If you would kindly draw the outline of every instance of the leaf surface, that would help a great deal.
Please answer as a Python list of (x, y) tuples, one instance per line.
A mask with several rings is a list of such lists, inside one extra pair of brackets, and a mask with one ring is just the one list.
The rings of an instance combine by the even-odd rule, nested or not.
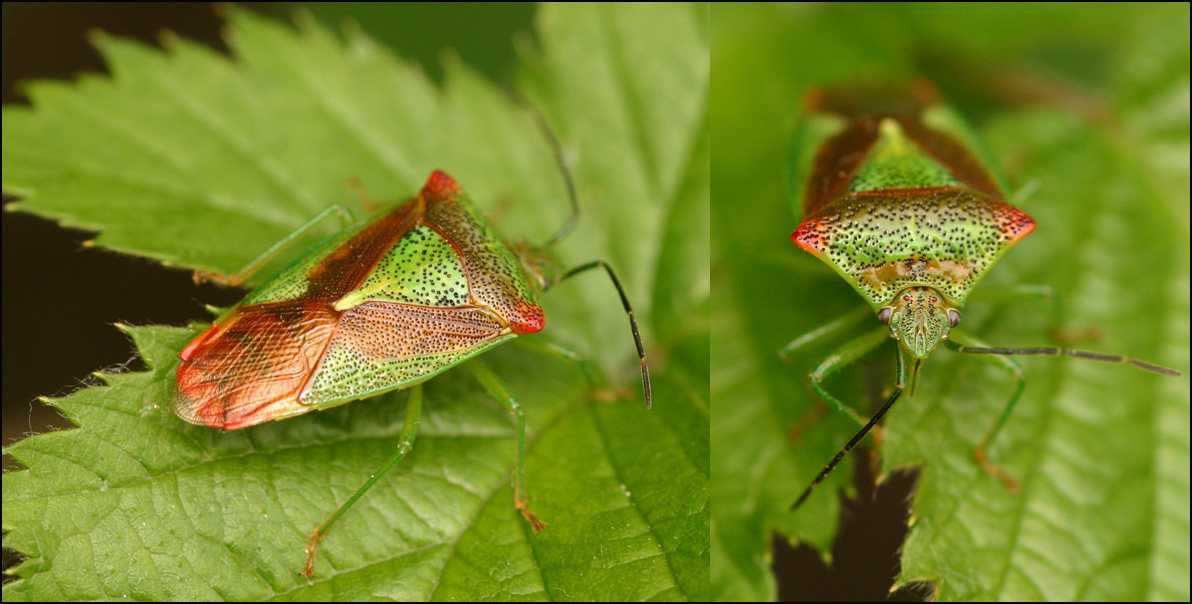
[[(466, 371), (451, 371), (427, 383), (421, 429), (413, 452), (345, 516), (322, 544), (313, 583), (299, 577), (307, 534), (391, 454), (404, 417), (406, 393), (400, 392), (231, 434), (184, 424), (167, 411), (177, 353), (202, 328), (126, 327), (150, 369), (140, 373), (99, 373), (97, 385), (51, 401), (80, 428), (31, 437), (5, 450), (28, 469), (4, 475), (5, 546), (29, 555), (5, 590), (5, 600), (175, 599), (706, 599), (708, 563), (707, 242), (684, 235), (707, 226), (707, 17), (688, 6), (609, 7), (546, 5), (537, 15), (540, 50), (526, 52), (522, 93), (542, 109), (564, 148), (584, 212), (576, 232), (555, 250), (565, 266), (601, 257), (616, 268), (639, 316), (653, 367), (655, 408), (644, 410), (625, 316), (607, 279), (591, 273), (550, 290), (542, 299), (549, 321), (537, 344), (518, 341), (483, 356), (524, 404), (529, 429), (526, 474), (531, 505), (551, 527), (535, 537), (512, 506), (515, 423)], [(396, 202), (412, 196), (434, 169), (449, 170), (510, 240), (545, 241), (568, 216), (566, 190), (550, 150), (528, 112), (462, 64), (448, 60), (442, 86), (350, 27), (342, 38), (303, 18), (296, 29), (236, 9), (229, 14), (233, 60), (185, 40), (168, 40), (166, 53), (110, 36), (97, 42), (113, 77), (84, 76), (76, 83), (37, 82), (27, 88), (33, 108), (4, 108), (3, 189), (20, 196), (19, 209), (98, 232), (96, 245), (184, 268), (233, 272), (331, 203), (363, 213), (346, 181), (357, 177), (375, 199)], [(543, 352), (546, 341), (575, 351), (594, 370), (591, 383), (580, 365)], [(337, 227), (329, 222), (277, 258), (277, 266)], [(668, 52), (650, 47), (662, 26)]]

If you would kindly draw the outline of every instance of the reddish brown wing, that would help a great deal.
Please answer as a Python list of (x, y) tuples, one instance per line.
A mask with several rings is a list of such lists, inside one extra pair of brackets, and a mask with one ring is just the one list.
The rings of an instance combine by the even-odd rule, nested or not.
[(930, 107), (941, 102), (938, 91), (927, 81), (919, 80), (907, 88), (881, 85), (812, 92), (806, 100), (807, 109), (841, 116), (848, 121), (848, 127), (824, 143), (816, 156), (803, 199), (803, 217), (812, 216), (843, 194), (878, 138), (878, 126), (883, 118), (894, 118), (908, 136), (928, 155), (945, 167), (967, 186), (999, 200), (1003, 195), (993, 178), (972, 152), (952, 136), (924, 124), (923, 116)]
[[(372, 267), (422, 215), (425, 205), (421, 195), (369, 223), (308, 268), (301, 260), (305, 292), (297, 299), (242, 305), (223, 317), (181, 351), (172, 411), (180, 418), (192, 423), (231, 430), (307, 412), (314, 408), (299, 399), (335, 331), (341, 313), (333, 308), (337, 300), (367, 277)], [(248, 301), (278, 279), (276, 275), (246, 300)]]
[(231, 316), (208, 329), (182, 351), (173, 406), (176, 415), (188, 422), (231, 430), (246, 427), (269, 420), (303, 413), (311, 409), (298, 399), (331, 338), (340, 314), (325, 302), (293, 301), (238, 308)]

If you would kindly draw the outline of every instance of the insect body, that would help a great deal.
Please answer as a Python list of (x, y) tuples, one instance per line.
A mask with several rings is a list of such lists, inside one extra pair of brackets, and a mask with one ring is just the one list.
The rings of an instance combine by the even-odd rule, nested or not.
[(188, 422), (231, 430), (329, 407), (390, 390), (411, 386), (517, 335), (541, 331), (546, 321), (533, 290), (521, 276), (515, 258), (465, 199), (457, 183), (444, 172), (434, 172), (419, 195), (392, 212), (327, 240), (288, 266), (248, 296), (182, 351), (173, 411)]
[[(327, 408), (388, 391), (414, 386), (517, 335), (539, 332), (546, 323), (535, 289), (545, 289), (574, 274), (603, 266), (622, 296), (642, 362), (643, 383), (649, 405), (649, 380), (633, 314), (612, 269), (598, 260), (549, 279), (528, 282), (518, 259), (480, 215), (456, 181), (444, 172), (433, 172), (419, 195), (394, 210), (329, 238), (281, 270), (227, 312), (181, 352), (173, 410), (183, 421), (231, 430)], [(331, 517), (312, 533), (304, 575), (312, 575), (316, 546), (340, 515), (412, 448), (420, 411), (420, 388), (410, 398), (405, 429), (395, 457)], [(545, 526), (529, 509), (523, 486), (524, 417), (517, 403), (491, 372), (477, 375), (490, 391), (502, 393), (502, 401), (518, 418), (518, 466), (515, 478), (515, 504), (536, 532)]]
[[(1174, 371), (1130, 358), (1060, 348), (998, 349), (963, 345), (964, 335), (956, 330), (968, 294), (1004, 252), (1035, 229), (1035, 221), (1005, 201), (993, 164), (976, 151), (981, 146), (962, 119), (941, 103), (931, 84), (918, 82), (908, 90), (878, 87), (812, 92), (807, 99), (808, 118), (798, 131), (792, 186), (803, 221), (792, 234), (792, 242), (826, 262), (864, 297), (885, 327), (880, 329), (898, 342), (898, 382), (884, 406), (867, 423), (824, 390), (819, 383), (828, 375), (877, 346), (883, 338), (866, 335), (845, 346), (811, 373), (813, 389), (830, 404), (853, 415), (863, 427), (794, 503), (797, 508), (852, 447), (866, 435), (908, 386), (913, 395), (923, 361), (942, 343), (959, 352), (992, 354), (1012, 365), (1006, 354), (1064, 355), (1126, 363), (1157, 373), (1179, 375)], [(1021, 383), (1000, 418), (974, 453), (984, 469), (1014, 486), (1012, 478), (985, 459), (985, 450), (1009, 415), (1022, 390)], [(783, 350), (785, 354), (808, 340), (802, 337)]]

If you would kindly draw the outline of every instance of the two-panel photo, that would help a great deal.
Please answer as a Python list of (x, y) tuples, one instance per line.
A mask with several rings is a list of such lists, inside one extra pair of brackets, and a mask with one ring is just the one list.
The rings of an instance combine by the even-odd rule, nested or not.
[(4, 5), (4, 601), (450, 600), (471, 601), (1189, 601), (1189, 559), (1189, 8), (1187, 4), (741, 3), (14, 4)]

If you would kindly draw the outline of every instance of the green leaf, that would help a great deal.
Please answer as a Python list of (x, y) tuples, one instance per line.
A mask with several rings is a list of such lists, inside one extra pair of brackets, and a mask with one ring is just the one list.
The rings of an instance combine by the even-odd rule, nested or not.
[[(167, 409), (178, 351), (202, 328), (127, 327), (150, 370), (138, 373), (97, 373), (103, 383), (51, 402), (80, 428), (31, 437), (5, 450), (28, 469), (4, 475), (5, 545), (28, 556), (4, 591), (5, 600), (175, 599), (708, 599), (707, 241), (708, 200), (707, 9), (682, 6), (545, 6), (537, 15), (540, 52), (526, 52), (522, 93), (543, 110), (564, 148), (584, 212), (576, 232), (555, 249), (565, 265), (602, 257), (615, 267), (635, 305), (654, 371), (654, 409), (642, 408), (626, 319), (607, 280), (591, 274), (553, 289), (541, 300), (551, 321), (536, 345), (513, 343), (483, 356), (524, 404), (529, 432), (526, 474), (531, 506), (551, 527), (535, 536), (513, 508), (514, 421), (465, 371), (450, 371), (426, 384), (422, 424), (414, 451), (341, 520), (320, 547), (315, 581), (299, 578), (308, 533), (392, 453), (404, 417), (406, 393), (400, 392), (230, 434), (181, 423)], [(543, 242), (568, 215), (565, 188), (548, 146), (528, 113), (464, 65), (448, 60), (442, 87), (350, 27), (342, 39), (301, 18), (297, 30), (236, 9), (229, 14), (232, 60), (184, 40), (167, 40), (167, 53), (108, 36), (96, 42), (114, 76), (81, 78), (76, 84), (37, 82), (26, 88), (34, 108), (4, 108), (3, 190), (23, 197), (17, 208), (97, 232), (96, 245), (189, 269), (233, 271), (333, 202), (360, 210), (346, 181), (355, 176), (377, 200), (410, 198), (434, 168), (449, 170), (509, 238)], [(574, 350), (616, 385), (615, 396), (601, 383), (590, 385), (579, 365), (540, 351), (545, 340)], [(301, 252), (299, 242), (277, 264)]]
[[(713, 310), (713, 597), (724, 600), (763, 601), (777, 597), (769, 550), (771, 531), (828, 551), (841, 521), (837, 494), (853, 473), (842, 465), (796, 514), (788, 510), (798, 495), (856, 430), (856, 425), (816, 400), (804, 376), (844, 339), (815, 346), (782, 364), (775, 353), (788, 342), (864, 304), (858, 295), (821, 262), (795, 248), (788, 239), (797, 224), (782, 184), (794, 120), (807, 86), (930, 75), (967, 115), (988, 118), (978, 125), (1016, 188), (1034, 180), (1039, 190), (1017, 204), (1038, 221), (1038, 229), (1001, 259), (963, 311), (966, 331), (998, 346), (1051, 346), (1046, 300), (980, 300), (981, 291), (1019, 284), (1047, 284), (1061, 295), (1060, 327), (1076, 330), (1095, 328), (1101, 337), (1076, 344), (1188, 370), (1188, 7), (1150, 5), (1074, 11), (1068, 6), (900, 5), (716, 6), (713, 13)], [(1027, 377), (1026, 392), (991, 451), (993, 459), (1022, 482), (1017, 495), (984, 474), (972, 459), (972, 450), (1002, 412), (1014, 381), (977, 358), (938, 350), (925, 365), (917, 397), (901, 399), (886, 417), (883, 470), (913, 466), (920, 470), (897, 584), (933, 582), (938, 600), (1185, 600), (1189, 597), (1188, 380), (1148, 374), (1131, 368), (1065, 358), (1019, 358)], [(891, 344), (865, 364), (827, 380), (827, 387), (865, 412), (894, 379)], [(864, 575), (890, 575), (886, 568), (835, 568), (844, 584)], [(1043, 103), (1004, 105), (1028, 92)]]

